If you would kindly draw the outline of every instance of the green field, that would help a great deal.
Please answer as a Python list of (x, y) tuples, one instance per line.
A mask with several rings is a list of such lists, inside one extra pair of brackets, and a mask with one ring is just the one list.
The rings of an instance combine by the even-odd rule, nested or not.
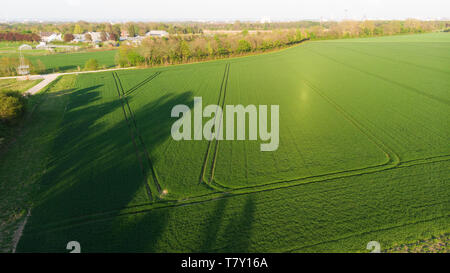
[[(311, 42), (274, 53), (210, 62), (159, 68), (78, 75), (71, 88), (51, 87), (35, 116), (58, 100), (57, 107), (52, 116), (52, 130), (40, 137), (45, 142), (42, 169), (30, 179), (36, 184), (31, 213), (18, 249), (23, 252), (65, 252), (67, 241), (80, 241), (83, 251), (192, 252), (365, 252), (367, 241), (380, 241), (382, 250), (449, 233), (450, 129), (450, 35), (445, 33)], [(170, 117), (171, 108), (179, 103), (192, 107), (194, 96), (202, 96), (204, 104), (280, 105), (280, 145), (276, 152), (260, 152), (260, 141), (174, 141), (169, 133), (175, 119)], [(0, 159), (0, 175), (13, 184), (15, 178), (5, 174), (12, 169)]]
[[(115, 60), (116, 50), (109, 50), (88, 52), (70, 53), (63, 53), (45, 54), (45, 51), (39, 50), (31, 50), (24, 53), (26, 59), (28, 59), (33, 65), (37, 65), (37, 60), (40, 60), (45, 66), (46, 70), (44, 74), (52, 73), (57, 72), (66, 72), (75, 71), (79, 69), (77, 68), (83, 69), (87, 60), (92, 59), (96, 59), (98, 62), (100, 67), (110, 68), (115, 67)], [(13, 57), (19, 58), (17, 53), (0, 53), (0, 58), (4, 56)]]

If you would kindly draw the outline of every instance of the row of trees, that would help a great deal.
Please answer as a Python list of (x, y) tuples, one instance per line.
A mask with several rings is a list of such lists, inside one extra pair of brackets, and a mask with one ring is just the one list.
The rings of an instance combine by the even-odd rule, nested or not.
[(244, 31), (239, 35), (231, 35), (199, 36), (194, 35), (188, 36), (171, 36), (168, 38), (147, 38), (142, 41), (141, 45), (135, 47), (127, 45), (122, 45), (119, 49), (116, 59), (116, 62), (120, 67), (146, 65), (161, 65), (200, 61), (204, 60), (222, 58), (232, 56), (237, 56), (254, 52), (262, 52), (287, 46), (302, 42), (308, 38), (307, 33), (300, 30), (290, 30), (288, 31), (280, 31), (260, 33), (256, 35), (249, 35)]
[(372, 21), (368, 20), (364, 21), (353, 21), (331, 22), (324, 24), (316, 25), (309, 28), (307, 30), (311, 35), (311, 39), (328, 39), (343, 38), (366, 37), (413, 33), (422, 33), (445, 28), (446, 23), (439, 21), (422, 21), (411, 19), (410, 20), (400, 21)]
[(248, 30), (243, 30), (239, 35), (217, 35), (213, 36), (199, 35), (180, 35), (167, 38), (145, 38), (139, 47), (121, 46), (115, 60), (119, 66), (160, 65), (198, 61), (235, 56), (256, 52), (260, 52), (285, 47), (302, 41), (306, 39), (329, 39), (363, 37), (368, 37), (409, 33), (421, 33), (441, 29), (446, 26), (444, 22), (430, 21), (407, 20), (405, 21), (353, 21), (331, 22), (322, 24), (304, 23), (307, 27), (296, 29), (286, 29), (263, 32), (257, 32), (257, 34), (249, 34)]
[(36, 42), (41, 40), (41, 38), (38, 34), (34, 33), (30, 33), (10, 32), (0, 32), (0, 41), (23, 41)]

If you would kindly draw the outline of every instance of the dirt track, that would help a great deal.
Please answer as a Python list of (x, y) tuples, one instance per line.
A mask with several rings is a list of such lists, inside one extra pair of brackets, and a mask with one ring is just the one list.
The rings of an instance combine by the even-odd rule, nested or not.
[(25, 92), (27, 94), (33, 95), (41, 90), (56, 79), (58, 76), (65, 75), (76, 74), (95, 73), (108, 71), (123, 70), (129, 69), (133, 69), (136, 67), (130, 67), (128, 68), (117, 68), (100, 70), (90, 71), (81, 71), (73, 72), (61, 73), (57, 73), (42, 75), (17, 76), (5, 77), (0, 77), (0, 81), (2, 79), (17, 79), (25, 80), (27, 79), (32, 80), (45, 79)]

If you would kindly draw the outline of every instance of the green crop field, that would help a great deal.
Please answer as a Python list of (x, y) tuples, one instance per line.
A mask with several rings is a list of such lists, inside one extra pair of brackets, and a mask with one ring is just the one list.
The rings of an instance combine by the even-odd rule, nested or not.
[[(111, 68), (115, 66), (115, 60), (116, 50), (109, 50), (88, 52), (70, 53), (59, 53), (49, 54), (43, 55), (44, 51), (34, 50), (25, 52), (25, 58), (29, 60), (32, 64), (36, 65), (39, 59), (44, 65), (46, 70), (44, 74), (56, 72), (65, 72), (76, 71), (80, 66), (80, 70), (84, 68), (86, 62), (90, 59), (96, 59), (98, 62), (100, 67)], [(14, 57), (18, 58), (18, 53), (12, 53), (2, 54), (0, 51), (0, 58), (4, 56)]]
[[(71, 88), (58, 89), (58, 83), (47, 89), (45, 101), (38, 106), (34, 115), (44, 115), (55, 99), (57, 108), (52, 114), (51, 130), (36, 141), (46, 141), (41, 148), (41, 170), (27, 178), (36, 182), (31, 213), (18, 246), (19, 252), (65, 252), (68, 241), (79, 241), (83, 252), (340, 252), (365, 252), (368, 241), (379, 241), (383, 250), (450, 233), (450, 141), (450, 35), (444, 32), (418, 35), (309, 42), (275, 53), (202, 63), (158, 68), (96, 73), (62, 77), (60, 81), (70, 80)], [(174, 141), (171, 136), (171, 126), (177, 120), (169, 115), (176, 104), (194, 105), (194, 97), (202, 97), (204, 105), (279, 105), (280, 143), (277, 151), (260, 152), (261, 141)], [(0, 170), (0, 177), (11, 171), (7, 163)], [(203, 129), (192, 124), (193, 131)], [(9, 184), (16, 179), (8, 175)], [(55, 61), (61, 67), (65, 60)]]
[(30, 56), (26, 57), (33, 63), (35, 63), (40, 59), (45, 66), (48, 74), (54, 72), (52, 71), (64, 72), (77, 70), (79, 66), (82, 70), (87, 60), (92, 59), (96, 59), (101, 67), (110, 68), (115, 66), (115, 59), (116, 50), (108, 50), (106, 51), (89, 52), (77, 53), (68, 53), (53, 54), (41, 56)]

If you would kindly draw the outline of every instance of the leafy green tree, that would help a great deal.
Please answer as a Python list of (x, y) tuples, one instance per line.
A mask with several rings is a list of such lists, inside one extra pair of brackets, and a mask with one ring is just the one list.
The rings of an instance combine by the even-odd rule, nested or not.
[(116, 64), (120, 66), (120, 67), (124, 67), (128, 66), (128, 58), (127, 58), (129, 50), (131, 49), (127, 46), (120, 46), (115, 58)]
[(121, 35), (121, 29), (119, 24), (116, 24), (112, 26), (112, 32), (109, 34), (113, 33), (111, 34), (114, 34), (116, 39), (113, 39), (117, 41), (118, 41)]
[(190, 48), (188, 44), (185, 40), (181, 40), (180, 43), (180, 56), (182, 60), (186, 60), (190, 58), (191, 52)]
[(19, 92), (13, 91), (4, 92), (0, 92), (0, 121), (6, 124), (13, 124), (17, 122), (24, 112), (25, 110), (26, 98)]
[(78, 24), (77, 23), (74, 27), (74, 29), (73, 33), (76, 34), (82, 34), (83, 32), (83, 31), (80, 25)]
[(95, 59), (89, 59), (85, 64), (84, 70), (90, 71), (91, 70), (97, 70), (99, 68), (99, 64), (97, 60)]
[(134, 50), (130, 50), (127, 55), (128, 63), (128, 64), (132, 66), (136, 66), (141, 65), (145, 63), (145, 58), (143, 57), (135, 51)]
[(239, 40), (237, 50), (238, 53), (242, 53), (249, 52), (252, 50), (252, 46), (251, 45), (247, 40)]
[(129, 36), (131, 37), (135, 37), (136, 35), (136, 26), (133, 24), (129, 24), (127, 27), (127, 31)]
[(383, 33), (383, 29), (380, 27), (376, 27), (373, 32), (374, 35), (382, 35)]
[(303, 38), (303, 37), (302, 33), (300, 29), (299, 28), (296, 32), (295, 40), (298, 42), (302, 40)]

